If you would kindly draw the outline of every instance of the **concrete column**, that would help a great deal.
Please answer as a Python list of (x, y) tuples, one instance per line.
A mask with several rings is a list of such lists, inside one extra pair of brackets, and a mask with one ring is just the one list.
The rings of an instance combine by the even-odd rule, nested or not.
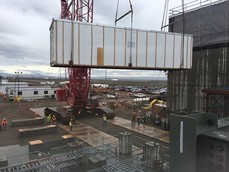
[(120, 132), (119, 137), (119, 153), (122, 154), (127, 155), (132, 153), (132, 134), (127, 132)]

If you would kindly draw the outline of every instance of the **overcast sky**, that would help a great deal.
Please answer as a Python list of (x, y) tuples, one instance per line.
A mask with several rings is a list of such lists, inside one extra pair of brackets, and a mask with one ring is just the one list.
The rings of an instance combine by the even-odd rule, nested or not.
[[(50, 44), (49, 27), (53, 18), (59, 18), (60, 14), (60, 0), (0, 0), (0, 72), (14, 73), (16, 70), (25, 73), (32, 73), (54, 75), (59, 74), (59, 69), (49, 67), (50, 60), (49, 53)], [(160, 30), (162, 20), (164, 5), (164, 0), (132, 0), (132, 3), (134, 11), (134, 20), (133, 24), (134, 28), (148, 29), (153, 30)], [(94, 0), (94, 23), (109, 25), (114, 25), (117, 0)], [(161, 72), (145, 71), (130, 71), (126, 71), (125, 75), (136, 76), (134, 75), (143, 76), (157, 76), (161, 75)], [(119, 13), (121, 14), (129, 11), (128, 0), (120, 0)], [(117, 24), (117, 25), (128, 27), (130, 26), (130, 18), (127, 17)], [(109, 70), (108, 75), (120, 76), (124, 74), (123, 70)], [(181, 5), (181, 0), (170, 0), (169, 8), (175, 7)], [(104, 70), (93, 71), (93, 75), (98, 75), (100, 76), (104, 75)], [(185, 3), (190, 1), (186, 0)]]

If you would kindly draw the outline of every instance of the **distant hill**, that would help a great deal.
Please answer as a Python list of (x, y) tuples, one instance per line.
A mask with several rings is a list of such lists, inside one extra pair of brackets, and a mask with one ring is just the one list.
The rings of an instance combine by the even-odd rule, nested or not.
[[(92, 75), (91, 77), (93, 80), (111, 80), (128, 81), (151, 81), (155, 80), (166, 81), (167, 79), (168, 78), (163, 76), (161, 77), (145, 77), (139, 76), (133, 77), (129, 77), (121, 76), (123, 77), (116, 76), (116, 78), (110, 78), (108, 77), (107, 79), (104, 77), (96, 77)], [(53, 79), (60, 79), (60, 76), (53, 76), (41, 74), (20, 74), (20, 78), (35, 78), (46, 79), (50, 78)], [(13, 78), (14, 78), (18, 76), (15, 74), (4, 73), (0, 73), (0, 77), (1, 76), (4, 78), (8, 77)], [(66, 78), (65, 77), (63, 74), (62, 79)]]
[(139, 76), (133, 77), (122, 77), (110, 78), (104, 79), (106, 78), (97, 77), (93, 77), (92, 75), (92, 79), (105, 80), (110, 80), (125, 81), (150, 81), (157, 80), (166, 81), (167, 79), (167, 77), (143, 77)]
[[(20, 74), (20, 78), (21, 77), (25, 78), (23, 77), (30, 78), (43, 78), (47, 77), (47, 76), (40, 74)], [(18, 76), (15, 74), (4, 73), (0, 73), (1, 76), (6, 77), (12, 77), (13, 78)]]

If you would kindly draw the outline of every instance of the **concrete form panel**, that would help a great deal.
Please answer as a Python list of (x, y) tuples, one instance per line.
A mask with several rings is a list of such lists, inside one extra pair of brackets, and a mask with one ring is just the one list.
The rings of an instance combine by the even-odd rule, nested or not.
[[(228, 1), (222, 1), (222, 2), (204, 7), (196, 10), (189, 11), (183, 15), (172, 16), (170, 19), (170, 31), (182, 33), (184, 29), (184, 33), (189, 34), (193, 34), (193, 39), (188, 41), (193, 42), (195, 51), (188, 51), (191, 49), (188, 49), (187, 53), (194, 57), (192, 60), (186, 62), (188, 66), (192, 66), (193, 69), (176, 71), (170, 71), (168, 78), (168, 101), (169, 109), (175, 111), (201, 111), (199, 112), (205, 111), (205, 104), (206, 98), (202, 92), (202, 89), (220, 86), (229, 86), (229, 63), (228, 56), (229, 58), (228, 49), (228, 25), (229, 21), (228, 10)], [(182, 39), (182, 35), (179, 39), (175, 37), (175, 44), (179, 44)], [(212, 107), (216, 107), (217, 106), (213, 100), (209, 100)], [(174, 54), (178, 55), (180, 50), (175, 49)], [(229, 114), (229, 111), (224, 111), (225, 115)], [(220, 104), (226, 103), (220, 100), (219, 99)], [(183, 21), (185, 21), (185, 29), (183, 26)], [(179, 62), (174, 63), (179, 65)]]
[[(210, 88), (220, 86), (225, 86), (229, 85), (229, 72), (228, 47), (220, 47), (222, 48), (208, 49), (193, 52), (193, 60), (192, 69), (179, 71), (170, 71), (168, 77), (168, 99), (169, 109), (173, 111), (180, 111), (182, 110), (190, 112), (193, 111), (198, 111), (202, 112), (205, 111), (204, 107), (205, 99), (204, 95), (201, 90), (205, 88)], [(210, 100), (212, 107), (216, 106), (215, 102)], [(229, 114), (229, 112), (226, 113)]]
[[(50, 28), (50, 54), (51, 66), (56, 67), (87, 67), (104, 68), (102, 67), (111, 68), (130, 68), (128, 63), (132, 63), (132, 69), (172, 69), (191, 68), (192, 54), (190, 53), (192, 49), (192, 37), (189, 35), (185, 35), (172, 33), (152, 31), (132, 29), (124, 28), (105, 26), (82, 23), (63, 20), (54, 20)], [(98, 64), (98, 48), (101, 54), (101, 47), (103, 51), (104, 62)], [(182, 43), (182, 38), (184, 35), (184, 46)], [(183, 47), (184, 54), (180, 53)], [(184, 65), (181, 64), (182, 60), (183, 58)]]

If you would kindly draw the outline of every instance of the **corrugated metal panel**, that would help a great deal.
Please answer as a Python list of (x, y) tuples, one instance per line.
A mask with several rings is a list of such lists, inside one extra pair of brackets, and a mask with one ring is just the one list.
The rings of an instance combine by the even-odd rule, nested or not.
[[(142, 30), (133, 29), (132, 34), (132, 43), (131, 40), (131, 29), (98, 25), (62, 20), (54, 20), (50, 28), (50, 54), (51, 66), (64, 66), (69, 67), (73, 65), (79, 67), (114, 68), (129, 68), (129, 63), (132, 62), (132, 68), (153, 69), (172, 69), (191, 68), (192, 64), (192, 36), (188, 35), (184, 35), (184, 45), (182, 34)], [(71, 65), (70, 61), (74, 62)]]

